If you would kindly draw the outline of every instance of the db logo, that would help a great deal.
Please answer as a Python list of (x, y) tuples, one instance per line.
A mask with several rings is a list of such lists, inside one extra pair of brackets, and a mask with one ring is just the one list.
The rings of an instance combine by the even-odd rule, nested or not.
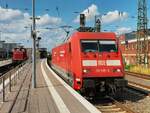
[(104, 60), (99, 60), (98, 63), (99, 66), (105, 66), (106, 65), (106, 61)]

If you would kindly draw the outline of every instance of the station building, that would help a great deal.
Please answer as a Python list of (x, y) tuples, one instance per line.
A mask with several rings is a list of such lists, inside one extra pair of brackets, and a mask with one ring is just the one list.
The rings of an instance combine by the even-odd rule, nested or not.
[(0, 41), (0, 59), (3, 59), (11, 57), (11, 54), (14, 47), (15, 49), (18, 45), (18, 43), (7, 43), (4, 41)]
[[(136, 32), (134, 30), (133, 32), (125, 34), (120, 36), (119, 41), (119, 45), (121, 49), (125, 62), (127, 65), (135, 65), (136, 63), (137, 46)], [(149, 48), (148, 46), (149, 51), (148, 56), (149, 57), (148, 60), (149, 65), (150, 63), (150, 31), (149, 29), (148, 40), (148, 44)], [(143, 38), (142, 40), (144, 40)]]

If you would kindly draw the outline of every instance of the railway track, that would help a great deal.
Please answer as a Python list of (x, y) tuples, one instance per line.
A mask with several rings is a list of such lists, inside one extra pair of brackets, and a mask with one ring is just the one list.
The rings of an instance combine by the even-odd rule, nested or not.
[(103, 99), (105, 100), (101, 100), (101, 104), (94, 105), (97, 107), (95, 108), (97, 108), (103, 113), (137, 113), (133, 111), (129, 108), (124, 105), (122, 105), (124, 104), (120, 102), (113, 98), (109, 96), (108, 96)]
[(12, 69), (12, 68), (16, 66), (16, 65), (12, 63), (13, 64), (11, 64), (4, 66), (0, 67), (0, 76)]
[(101, 99), (96, 99), (94, 104), (96, 108), (97, 108), (103, 113), (136, 113), (138, 112), (134, 111), (133, 112), (132, 103), (130, 108), (129, 105), (127, 108), (126, 103), (127, 102), (134, 103), (134, 105), (138, 104), (134, 102), (137, 101), (146, 97), (149, 96), (149, 92), (141, 88), (138, 88), (130, 85), (126, 87), (124, 91), (123, 93), (122, 91), (122, 96), (118, 96), (118, 93), (116, 98), (116, 96), (112, 97), (113, 96), (107, 96)]
[[(140, 83), (138, 83), (135, 81), (128, 80), (128, 82), (129, 86), (134, 87), (148, 91), (149, 91), (149, 96), (150, 94), (150, 86), (149, 85), (145, 85)], [(150, 75), (141, 74), (137, 73), (131, 72), (126, 71), (126, 75), (132, 76), (143, 79), (148, 80), (150, 80)]]
[[(129, 85), (129, 86), (124, 89), (124, 92), (122, 92), (122, 96), (117, 96), (119, 95), (118, 93), (116, 98), (116, 96), (112, 97), (114, 96), (107, 96), (103, 98), (97, 99), (95, 99), (95, 102), (92, 102), (95, 107), (99, 109), (102, 113), (137, 113), (135, 109), (134, 111), (132, 106), (134, 104), (134, 106), (138, 105), (139, 104), (135, 102), (137, 102), (148, 96), (149, 92), (141, 88), (139, 88), (132, 86)], [(127, 103), (128, 103), (132, 104), (130, 105), (128, 105), (128, 108), (127, 105)], [(131, 106), (132, 107), (129, 107), (130, 106)]]
[(133, 76), (144, 79), (149, 80), (150, 80), (150, 75), (142, 74), (133, 72), (125, 71), (125, 74), (128, 75)]
[[(1, 76), (9, 71), (20, 64), (21, 63), (17, 63), (15, 62), (1, 67), (0, 68), (0, 76)], [(23, 63), (23, 62), (22, 61), (22, 63)]]
[(129, 86), (134, 87), (141, 89), (143, 89), (145, 91), (149, 92), (148, 96), (149, 95), (150, 97), (150, 86), (145, 85), (141, 84), (131, 81), (128, 82)]

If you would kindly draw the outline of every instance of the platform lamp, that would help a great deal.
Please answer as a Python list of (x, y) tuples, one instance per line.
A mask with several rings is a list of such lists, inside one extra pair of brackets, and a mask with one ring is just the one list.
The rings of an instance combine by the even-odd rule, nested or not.
[(37, 45), (37, 49), (39, 49), (39, 43), (42, 38), (40, 37), (38, 37), (36, 41), (37, 41), (36, 47)]

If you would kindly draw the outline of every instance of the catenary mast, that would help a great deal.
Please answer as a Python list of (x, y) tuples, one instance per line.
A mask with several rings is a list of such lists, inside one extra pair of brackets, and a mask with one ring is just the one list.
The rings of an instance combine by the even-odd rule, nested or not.
[(137, 55), (136, 53), (137, 63), (139, 65), (146, 65), (147, 67), (148, 63), (148, 34), (147, 23), (148, 23), (147, 19), (148, 21), (147, 16), (147, 4), (146, 0), (138, 0), (138, 14), (137, 29)]

